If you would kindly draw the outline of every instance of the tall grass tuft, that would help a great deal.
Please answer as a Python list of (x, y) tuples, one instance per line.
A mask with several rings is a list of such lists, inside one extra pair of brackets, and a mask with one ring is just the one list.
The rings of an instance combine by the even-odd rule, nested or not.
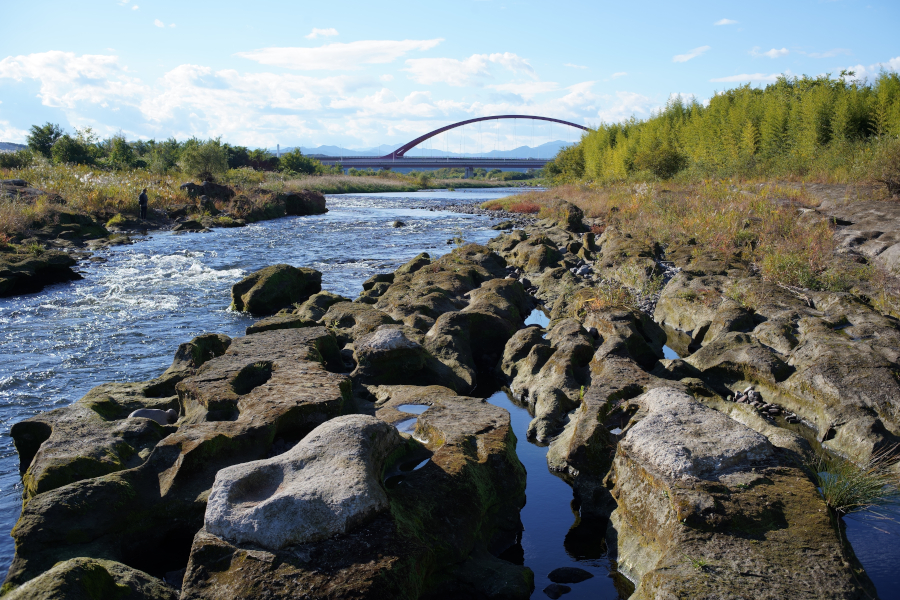
[(874, 452), (866, 465), (861, 466), (844, 459), (827, 455), (823, 453), (811, 460), (809, 465), (823, 497), (828, 506), (840, 515), (867, 510), (900, 502), (900, 474), (897, 469), (898, 465), (897, 446)]

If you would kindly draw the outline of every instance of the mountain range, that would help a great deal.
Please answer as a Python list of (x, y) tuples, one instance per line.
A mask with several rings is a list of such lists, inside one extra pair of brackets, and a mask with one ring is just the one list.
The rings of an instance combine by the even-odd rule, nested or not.
[[(423, 149), (415, 148), (407, 152), (405, 156), (412, 157), (424, 156), (431, 157), (469, 157), (473, 156), (491, 158), (542, 158), (551, 159), (563, 148), (570, 144), (563, 141), (551, 141), (535, 147), (523, 146), (510, 150), (470, 153), (449, 152), (441, 150), (428, 148)], [(331, 145), (324, 145), (313, 148), (300, 146), (300, 150), (305, 155), (314, 157), (321, 156), (334, 157), (385, 156), (402, 145), (382, 145), (375, 147), (353, 150)], [(282, 153), (290, 151), (294, 148), (281, 148)]]

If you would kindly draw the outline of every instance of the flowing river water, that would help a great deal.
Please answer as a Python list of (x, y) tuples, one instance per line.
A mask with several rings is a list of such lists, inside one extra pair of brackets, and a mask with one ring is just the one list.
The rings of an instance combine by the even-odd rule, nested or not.
[[(409, 207), (439, 208), (448, 204), (478, 203), (520, 192), (517, 188), (328, 196), (329, 213), (312, 217), (290, 217), (239, 228), (178, 235), (167, 232), (153, 233), (131, 246), (116, 247), (94, 254), (106, 261), (80, 264), (84, 280), (52, 286), (37, 294), (0, 300), (0, 531), (0, 572), (4, 573), (13, 559), (14, 547), (10, 532), (21, 510), (21, 487), (16, 450), (9, 434), (11, 425), (30, 416), (75, 402), (95, 385), (113, 381), (140, 381), (155, 377), (169, 365), (178, 345), (205, 331), (240, 336), (254, 319), (228, 310), (231, 286), (246, 274), (276, 262), (311, 267), (323, 272), (323, 289), (353, 298), (361, 291), (361, 283), (375, 273), (392, 271), (421, 251), (440, 256), (451, 249), (446, 240), (462, 233), (466, 241), (484, 243), (496, 235), (488, 217)], [(546, 449), (527, 443), (524, 432), (531, 417), (500, 391), (488, 400), (509, 410), (519, 442), (518, 453), (528, 472), (527, 503), (522, 514), (524, 529), (519, 556), (510, 556), (535, 570), (535, 598), (543, 597), (549, 571), (560, 566), (579, 566), (596, 576), (573, 587), (567, 598), (618, 598), (604, 553), (602, 525), (581, 523), (571, 506), (572, 489), (546, 469)], [(857, 551), (884, 598), (900, 598), (897, 571), (877, 559), (886, 540), (864, 532), (891, 529), (886, 543), (898, 544), (895, 521), (847, 529)], [(405, 227), (392, 226), (397, 219), (406, 223)]]

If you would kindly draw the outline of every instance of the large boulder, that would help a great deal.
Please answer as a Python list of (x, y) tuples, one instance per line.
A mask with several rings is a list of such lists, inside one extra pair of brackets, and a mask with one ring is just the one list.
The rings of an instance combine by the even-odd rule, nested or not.
[(285, 207), (285, 213), (289, 215), (304, 216), (309, 215), (322, 214), (327, 212), (325, 196), (321, 192), (310, 190), (300, 190), (302, 191), (288, 193), (282, 196)]
[(586, 385), (590, 383), (589, 365), (594, 353), (593, 340), (578, 322), (572, 319), (564, 319), (545, 335), (542, 329), (531, 327), (519, 331), (511, 338), (504, 351), (501, 369), (510, 380), (509, 387), (514, 397), (527, 406), (535, 417), (529, 427), (528, 436), (544, 444), (559, 431), (563, 418), (579, 405)]
[(632, 598), (646, 599), (666, 597), (717, 598), (753, 597), (770, 599), (796, 597), (840, 599), (868, 597), (874, 591), (855, 559), (844, 550), (839, 533), (831, 525), (828, 510), (812, 482), (761, 435), (675, 389), (657, 388), (634, 400), (643, 409), (628, 426), (615, 451), (611, 476), (612, 493), (618, 504), (610, 520), (610, 546), (618, 569), (638, 586)]
[[(341, 534), (271, 550), (252, 543), (236, 543), (205, 529), (196, 534), (185, 579), (182, 598), (215, 600), (238, 597), (295, 598), (300, 591), (310, 599), (343, 598), (370, 599), (436, 597), (527, 599), (533, 590), (533, 576), (530, 570), (493, 557), (513, 543), (522, 526), (517, 514), (524, 499), (525, 473), (515, 454), (515, 441), (507, 412), (476, 398), (463, 397), (444, 387), (382, 386), (370, 388), (377, 397), (377, 419), (396, 424), (416, 416), (402, 413), (407, 404), (419, 404), (428, 409), (416, 419), (415, 435), (388, 433), (363, 416), (343, 417), (336, 421), (364, 423), (363, 430), (374, 432), (369, 441), (342, 441), (343, 426), (325, 424), (333, 430), (332, 448), (351, 449), (331, 458), (333, 467), (321, 475), (343, 481), (345, 469), (356, 472), (356, 449), (404, 440), (388, 457), (376, 483), (364, 476), (366, 489), (377, 495), (376, 485), (387, 499), (388, 508)], [(333, 489), (331, 482), (315, 480), (326, 491)], [(256, 497), (248, 497), (245, 505), (249, 511)], [(289, 452), (306, 453), (305, 444)], [(317, 464), (324, 456), (309, 463)]]
[(177, 600), (179, 593), (160, 580), (149, 576), (145, 573), (113, 561), (83, 557), (79, 557), (58, 563), (53, 568), (3, 596), (8, 600), (103, 600), (107, 599), (128, 600)]
[(38, 254), (0, 253), (0, 297), (6, 297), (38, 292), (48, 285), (82, 279), (81, 275), (72, 269), (77, 261), (65, 252), (60, 252), (43, 250)]
[(231, 200), (235, 195), (234, 190), (227, 186), (208, 181), (204, 181), (200, 184), (195, 184), (192, 182), (188, 182), (181, 185), (180, 189), (188, 194), (192, 198), (203, 196), (223, 200)]
[(381, 485), (380, 477), (387, 456), (403, 444), (397, 430), (379, 419), (363, 415), (349, 415), (331, 420), (319, 426), (292, 449), (275, 458), (236, 465), (219, 471), (209, 497), (205, 519), (205, 531), (235, 543), (251, 543), (273, 551), (289, 545), (321, 541), (361, 525), (388, 507), (388, 498)]
[(431, 354), (422, 344), (424, 337), (422, 333), (410, 327), (398, 325), (382, 325), (375, 331), (357, 338), (353, 345), (356, 368), (351, 375), (356, 382), (368, 385), (404, 384), (411, 385), (441, 385), (459, 391), (470, 390), (471, 381), (459, 377), (453, 369)]
[(274, 313), (295, 303), (300, 303), (321, 290), (321, 273), (313, 269), (305, 268), (296, 268), (286, 264), (277, 264), (260, 270), (246, 277), (232, 287), (232, 308), (237, 311), (261, 315)]

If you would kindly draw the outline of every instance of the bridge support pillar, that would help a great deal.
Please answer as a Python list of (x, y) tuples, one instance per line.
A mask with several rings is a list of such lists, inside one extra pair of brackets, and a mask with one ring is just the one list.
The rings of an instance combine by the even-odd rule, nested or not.
[(466, 166), (465, 169), (465, 179), (473, 178), (474, 174), (474, 167), (472, 166)]

